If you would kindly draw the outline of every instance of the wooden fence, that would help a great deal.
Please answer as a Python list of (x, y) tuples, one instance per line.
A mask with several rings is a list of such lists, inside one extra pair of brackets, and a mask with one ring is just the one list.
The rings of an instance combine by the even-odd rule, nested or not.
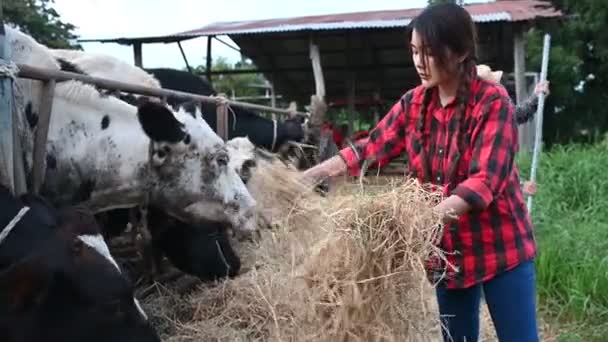
[[(46, 147), (49, 123), (52, 110), (52, 100), (56, 82), (75, 80), (109, 90), (126, 92), (160, 98), (164, 100), (168, 97), (174, 97), (202, 102), (213, 103), (217, 104), (217, 134), (225, 140), (228, 136), (227, 114), (230, 106), (262, 111), (291, 116), (296, 115), (309, 116), (306, 113), (229, 100), (225, 97), (207, 96), (161, 88), (153, 88), (101, 78), (57, 70), (41, 68), (29, 65), (17, 64), (18, 70), (18, 77), (42, 81), (44, 86), (41, 95), (41, 106), (39, 116), (39, 122), (35, 137), (32, 182), (32, 193), (38, 193), (43, 181), (45, 172), (43, 162), (46, 157)], [(3, 112), (0, 116), (0, 120), (3, 124), (0, 128), (0, 137), (7, 137), (8, 130), (13, 131), (13, 127), (9, 127), (13, 122), (5, 119), (12, 117), (12, 109), (4, 105), (7, 100), (10, 104), (12, 94), (10, 90), (0, 93), (0, 108)], [(12, 157), (16, 153), (12, 153), (4, 166), (8, 174), (14, 174), (16, 165)], [(10, 138), (2, 140), (2, 150), (12, 151), (15, 140), (11, 133)], [(1, 85), (6, 89), (11, 87), (9, 82), (7, 87), (5, 82), (11, 81), (5, 76), (0, 76)], [(9, 176), (10, 186), (14, 192), (22, 193), (14, 188), (13, 178)], [(0, 59), (4, 59), (4, 55), (0, 55)], [(19, 175), (24, 179), (25, 175)]]

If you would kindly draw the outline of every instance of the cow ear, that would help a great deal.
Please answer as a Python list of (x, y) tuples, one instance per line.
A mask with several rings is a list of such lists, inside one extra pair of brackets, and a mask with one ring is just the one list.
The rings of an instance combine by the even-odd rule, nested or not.
[(182, 142), (186, 139), (187, 134), (182, 123), (178, 121), (174, 114), (170, 111), (168, 107), (160, 103), (149, 101), (145, 101), (138, 105), (137, 115), (142, 128), (148, 137), (155, 142), (164, 142), (174, 144)]
[(45, 298), (52, 276), (50, 269), (39, 258), (35, 258), (20, 262), (12, 266), (0, 274), (0, 307), (8, 307), (12, 313), (20, 312), (38, 304)]

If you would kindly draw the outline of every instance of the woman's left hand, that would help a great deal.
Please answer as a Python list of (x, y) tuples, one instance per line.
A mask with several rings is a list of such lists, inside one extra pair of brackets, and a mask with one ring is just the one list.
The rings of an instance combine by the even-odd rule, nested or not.
[(549, 85), (549, 81), (542, 81), (536, 84), (534, 92), (538, 96), (541, 92), (545, 94), (545, 96), (548, 96), (550, 94)]

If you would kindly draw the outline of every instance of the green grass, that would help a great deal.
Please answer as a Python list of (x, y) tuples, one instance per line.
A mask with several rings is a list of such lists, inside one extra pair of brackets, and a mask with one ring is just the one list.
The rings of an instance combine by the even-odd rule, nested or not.
[[(532, 217), (535, 227), (539, 250), (537, 260), (537, 284), (541, 306), (547, 317), (560, 327), (565, 327), (568, 332), (563, 335), (561, 341), (606, 341), (608, 334), (608, 148), (599, 145), (593, 146), (573, 146), (557, 147), (550, 151), (542, 154), (537, 172), (538, 192), (534, 198), (532, 210)], [(529, 156), (519, 156), (520, 177), (528, 179), (530, 162)]]

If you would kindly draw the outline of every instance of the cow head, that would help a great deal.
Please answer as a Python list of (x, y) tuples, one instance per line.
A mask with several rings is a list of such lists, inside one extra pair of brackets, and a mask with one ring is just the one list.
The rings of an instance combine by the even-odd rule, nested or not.
[(153, 186), (153, 199), (156, 205), (166, 208), (170, 214), (186, 222), (195, 223), (201, 219), (228, 222), (238, 230), (248, 230), (251, 226), (255, 202), (230, 163), (232, 158), (226, 145), (206, 123), (200, 114), (192, 115), (182, 106), (174, 114), (165, 106), (151, 101), (138, 106), (138, 117), (145, 134), (152, 140), (151, 159)]
[(68, 208), (58, 212), (39, 197), (24, 196), (19, 200), (15, 198), (5, 189), (0, 189), (0, 200), (3, 209), (0, 215), (0, 228), (4, 226), (26, 205), (29, 209), (0, 246), (0, 263), (4, 266), (0, 271), (0, 329), (8, 340), (104, 341), (109, 340), (121, 341), (138, 340), (149, 342), (160, 341), (134, 296), (132, 283), (122, 272), (111, 256), (91, 213), (80, 208)]

